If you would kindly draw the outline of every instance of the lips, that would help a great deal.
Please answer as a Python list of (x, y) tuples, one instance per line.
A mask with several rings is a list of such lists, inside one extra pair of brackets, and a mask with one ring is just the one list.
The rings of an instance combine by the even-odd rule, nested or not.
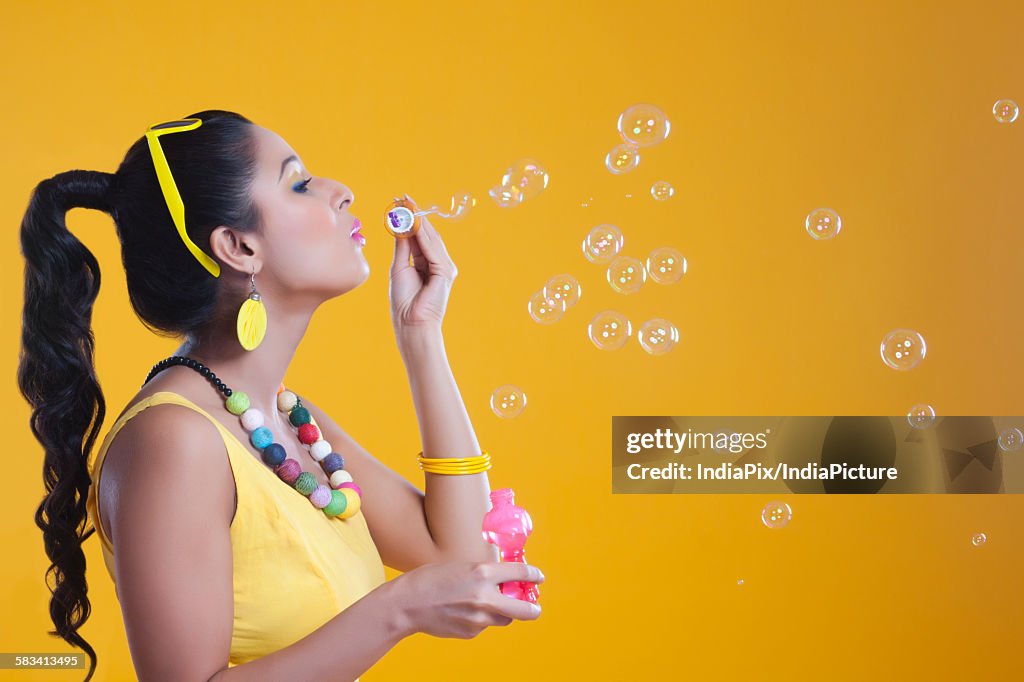
[(350, 237), (358, 243), (361, 247), (366, 245), (366, 238), (360, 233), (361, 225), (360, 221), (356, 219), (353, 226), (352, 230), (350, 232)]

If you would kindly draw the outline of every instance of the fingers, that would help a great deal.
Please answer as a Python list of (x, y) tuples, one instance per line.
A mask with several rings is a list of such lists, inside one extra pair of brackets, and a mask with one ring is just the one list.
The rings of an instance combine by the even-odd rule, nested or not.
[(521, 562), (494, 562), (492, 565), (494, 571), (490, 574), (492, 580), (498, 583), (502, 583), (512, 581), (520, 581), (533, 582), (539, 584), (544, 582), (544, 576), (540, 569), (533, 565)]
[[(489, 583), (494, 583), (497, 589), (501, 583), (513, 581), (522, 581), (536, 583), (544, 582), (544, 576), (540, 569), (534, 566), (519, 562), (491, 562), (486, 568)], [(540, 606), (525, 600), (507, 596), (501, 593), (499, 588), (492, 593), (496, 613), (511, 618), (521, 620), (532, 620), (538, 618), (541, 612)]]
[(391, 270), (393, 275), (408, 266), (411, 250), (410, 240), (404, 239), (396, 238), (394, 257)]
[(441, 262), (446, 261), (451, 262), (447, 249), (439, 233), (426, 216), (421, 216), (421, 228), (417, 233), (421, 247), (425, 253), (432, 262)]
[(401, 241), (409, 241), (409, 247), (413, 263), (413, 264), (420, 273), (425, 275), (428, 274), (429, 268), (429, 264), (427, 259), (424, 255), (418, 241), (415, 239), (405, 239)]
[[(416, 243), (428, 266), (423, 271), (446, 275), (453, 280), (457, 273), (457, 269), (449, 255), (442, 238), (426, 216), (420, 216), (421, 225), (415, 236)], [(405, 197), (415, 204), (414, 200), (406, 193)], [(412, 255), (416, 256), (415, 249)]]
[(517, 620), (533, 620), (539, 617), (542, 608), (539, 605), (517, 598), (504, 595), (499, 592), (493, 596), (494, 611), (496, 615), (503, 616)]

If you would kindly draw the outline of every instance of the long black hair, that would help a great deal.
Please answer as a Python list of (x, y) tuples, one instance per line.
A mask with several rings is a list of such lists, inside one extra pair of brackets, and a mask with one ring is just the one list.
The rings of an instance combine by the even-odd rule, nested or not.
[[(130, 147), (115, 173), (81, 170), (62, 172), (39, 183), (33, 191), (19, 231), (25, 263), (23, 324), (18, 373), (19, 389), (32, 408), (29, 428), (44, 449), (43, 480), (46, 492), (34, 516), (51, 563), (44, 579), (51, 592), (50, 615), (56, 629), (48, 632), (83, 650), (91, 659), (86, 681), (95, 674), (96, 652), (78, 631), (91, 614), (82, 544), (96, 529), (87, 527), (86, 498), (92, 482), (86, 462), (106, 415), (105, 401), (94, 366), (94, 337), (91, 327), (92, 308), (100, 287), (100, 270), (94, 255), (68, 228), (64, 219), (70, 208), (81, 207), (108, 212), (116, 225), (131, 305), (145, 326), (161, 336), (190, 336), (213, 322), (224, 275), (215, 279), (191, 254), (179, 236), (161, 191), (146, 137), (142, 136)], [(185, 207), (185, 221), (189, 237), (209, 255), (209, 234), (220, 224), (245, 232), (263, 229), (250, 187), (258, 169), (253, 122), (237, 113), (209, 109), (189, 116), (204, 121), (195, 130), (165, 135), (159, 139)]]

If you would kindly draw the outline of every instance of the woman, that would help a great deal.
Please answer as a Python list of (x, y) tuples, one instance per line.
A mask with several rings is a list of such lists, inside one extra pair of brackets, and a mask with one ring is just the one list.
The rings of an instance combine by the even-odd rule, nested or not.
[[(488, 459), (480, 450), (445, 355), (441, 324), (456, 269), (438, 232), (424, 219), (414, 238), (397, 239), (390, 277), (391, 312), (398, 345), (409, 376), (423, 443), (426, 495), (369, 454), (299, 390), (291, 391), (281, 382), (315, 311), (322, 302), (357, 288), (369, 275), (349, 187), (328, 178), (312, 177), (285, 139), (233, 112), (211, 110), (153, 127), (131, 147), (116, 173), (71, 170), (44, 181), (36, 187), (21, 226), (21, 245), (26, 259), (24, 324), (19, 387), (32, 408), (31, 429), (45, 449), (45, 498), (36, 513), (55, 580), (50, 608), (57, 635), (88, 653), (92, 678), (96, 653), (78, 631), (90, 614), (82, 542), (97, 530), (122, 609), (134, 667), (140, 680), (355, 679), (404, 637), (419, 631), (442, 637), (472, 638), (486, 627), (539, 616), (538, 606), (500, 594), (500, 582), (544, 580), (536, 567), (497, 561), (497, 552), (481, 536), (482, 517), (489, 508)], [(121, 413), (93, 459), (89, 455), (105, 416), (105, 402), (93, 366), (91, 312), (101, 281), (97, 260), (65, 226), (65, 213), (74, 206), (109, 211), (118, 229), (131, 304), (147, 328), (184, 339), (173, 356), (156, 364), (142, 388)], [(383, 563), (405, 573), (385, 583)]]

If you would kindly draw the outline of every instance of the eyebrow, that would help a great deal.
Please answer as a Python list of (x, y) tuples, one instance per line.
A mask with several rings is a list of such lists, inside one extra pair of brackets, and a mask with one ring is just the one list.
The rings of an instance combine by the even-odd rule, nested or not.
[(296, 155), (292, 155), (286, 158), (285, 158), (281, 165), (281, 169), (279, 177), (279, 182), (283, 175), (284, 171), (290, 161), (298, 161), (298, 157)]

